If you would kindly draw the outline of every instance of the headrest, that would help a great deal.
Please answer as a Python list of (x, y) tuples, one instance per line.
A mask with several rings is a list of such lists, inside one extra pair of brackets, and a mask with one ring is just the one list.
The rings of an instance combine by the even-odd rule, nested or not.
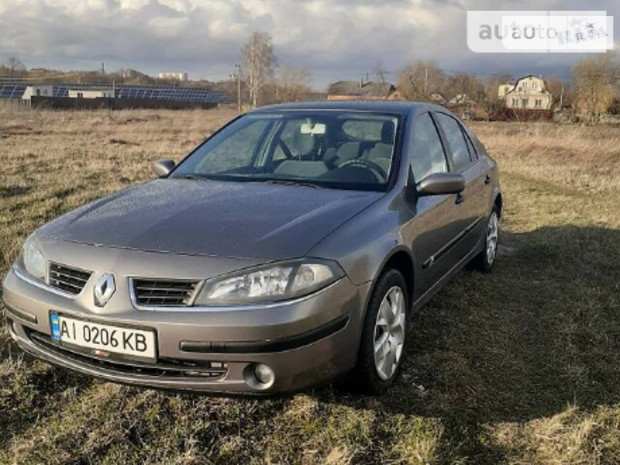
[(383, 123), (381, 134), (381, 141), (384, 143), (388, 144), (392, 144), (394, 140), (394, 123), (390, 121), (387, 121)]

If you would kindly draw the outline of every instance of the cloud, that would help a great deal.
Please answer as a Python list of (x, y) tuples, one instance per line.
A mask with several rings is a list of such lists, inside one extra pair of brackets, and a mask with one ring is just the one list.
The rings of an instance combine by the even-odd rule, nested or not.
[[(380, 62), (393, 72), (414, 59), (433, 59), (447, 69), (490, 72), (532, 67), (531, 72), (540, 73), (552, 66), (565, 67), (576, 58), (572, 55), (547, 57), (502, 55), (498, 56), (475, 55), (465, 48), (465, 19), (467, 9), (498, 9), (498, 3), (490, 0), (319, 0), (297, 1), (275, 0), (0, 0), (0, 56), (17, 55), (30, 66), (73, 68), (98, 68), (100, 62), (105, 61), (108, 68), (133, 67), (152, 73), (163, 70), (187, 70), (195, 77), (226, 78), (240, 58), (241, 47), (252, 31), (261, 30), (272, 34), (280, 63), (306, 67), (313, 73), (315, 85), (341, 78), (357, 78)], [(583, 9), (583, 3), (575, 0), (526, 0), (502, 2), (504, 9)], [(608, 10), (608, 14), (618, 13), (617, 1), (588, 2), (587, 8)]]

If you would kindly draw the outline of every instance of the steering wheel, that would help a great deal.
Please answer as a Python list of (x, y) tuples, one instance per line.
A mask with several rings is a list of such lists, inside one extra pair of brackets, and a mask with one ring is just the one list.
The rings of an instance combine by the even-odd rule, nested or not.
[(386, 172), (382, 167), (371, 161), (366, 159), (359, 158), (346, 161), (338, 167), (341, 168), (348, 166), (357, 166), (366, 168), (370, 170), (378, 179), (382, 183), (386, 181), (388, 177)]

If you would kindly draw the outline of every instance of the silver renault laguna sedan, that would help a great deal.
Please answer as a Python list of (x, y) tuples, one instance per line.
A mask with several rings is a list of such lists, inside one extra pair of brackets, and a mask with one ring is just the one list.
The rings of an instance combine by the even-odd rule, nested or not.
[(348, 372), (358, 388), (370, 393), (383, 393), (397, 378), (405, 356), (409, 318), (463, 266), (471, 261), (487, 272), (495, 262), (502, 202), (496, 165), (473, 133), (445, 108), (425, 104), (352, 102), (299, 104), (264, 107), (231, 121), (189, 154), (178, 166), (166, 159), (154, 163), (158, 179), (93, 202), (44, 225), (26, 240), (22, 251), (3, 282), (3, 296), (11, 334), (22, 349), (49, 362), (112, 381), (163, 388), (226, 393), (265, 394), (302, 389)]

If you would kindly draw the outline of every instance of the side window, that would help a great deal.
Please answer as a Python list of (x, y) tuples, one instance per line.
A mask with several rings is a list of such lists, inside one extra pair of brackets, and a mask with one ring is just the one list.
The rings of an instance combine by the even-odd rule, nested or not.
[(452, 154), (454, 166), (454, 170), (458, 172), (462, 171), (470, 165), (471, 161), (466, 141), (459, 124), (454, 118), (442, 113), (437, 113), (436, 115), (440, 125), (445, 135)]
[(427, 176), (434, 173), (443, 173), (448, 171), (446, 160), (440, 138), (434, 123), (428, 113), (417, 118), (415, 125), (410, 137), (414, 139), (410, 141), (411, 153), (411, 164), (415, 181), (418, 182)]
[(466, 141), (467, 147), (469, 151), (471, 160), (474, 161), (478, 159), (478, 155), (476, 150), (469, 136), (465, 130), (461, 127), (464, 137)]

